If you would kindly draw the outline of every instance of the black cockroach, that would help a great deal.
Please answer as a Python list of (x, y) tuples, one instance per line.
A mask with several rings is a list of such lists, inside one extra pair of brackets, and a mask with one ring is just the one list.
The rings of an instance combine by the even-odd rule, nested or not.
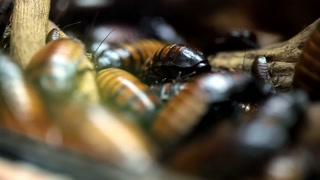
[(131, 74), (123, 70), (115, 68), (110, 68), (99, 71), (97, 75), (97, 82), (101, 97), (103, 102), (110, 105), (116, 109), (119, 112), (125, 115), (130, 119), (131, 119), (141, 126), (145, 126), (145, 124), (152, 120), (156, 112), (158, 111), (162, 104), (161, 100), (151, 91), (150, 91), (149, 87), (142, 83), (141, 81)]
[(165, 43), (160, 41), (148, 39), (140, 40), (127, 43), (122, 43), (111, 47), (104, 50), (96, 56), (94, 62), (96, 70), (100, 71), (101, 70), (107, 68), (118, 68), (123, 69), (135, 75), (140, 74), (142, 67), (145, 63), (148, 58), (152, 57), (154, 53), (165, 45)]
[(162, 101), (165, 102), (169, 101), (170, 99), (178, 94), (179, 94), (180, 91), (188, 86), (186, 82), (178, 82), (174, 83), (168, 83), (152, 85), (150, 86), (150, 90), (152, 91), (159, 96)]
[[(286, 148), (294, 146), (298, 139), (305, 122), (303, 120), (304, 113), (309, 102), (306, 94), (301, 91), (294, 91), (287, 93), (279, 94), (272, 96), (266, 101), (262, 105), (253, 117), (248, 121), (240, 126), (234, 136), (234, 142), (231, 148), (233, 149), (229, 155), (234, 155), (236, 159), (244, 159), (241, 163), (235, 166), (241, 167), (243, 173), (250, 173), (253, 169), (257, 172), (261, 172), (266, 162), (278, 152)], [(225, 158), (228, 158), (227, 154)]]
[(214, 39), (214, 44), (211, 45), (211, 48), (209, 45), (207, 49), (211, 51), (208, 52), (214, 53), (222, 51), (228, 51), (241, 50), (254, 49), (259, 48), (259, 45), (257, 41), (257, 37), (256, 37), (255, 33), (249, 30), (244, 30), (238, 29), (240, 30), (233, 30), (224, 35), (221, 35)]
[(270, 97), (261, 107), (256, 113), (254, 118), (250, 117), (250, 120), (243, 121), (237, 127), (229, 121), (225, 121), (207, 133), (182, 144), (170, 154), (168, 155), (166, 163), (169, 167), (177, 171), (199, 176), (208, 179), (245, 179), (248, 177), (259, 177), (263, 172), (267, 162), (278, 153), (286, 150), (291, 147), (296, 147), (296, 142), (303, 124), (302, 119), (303, 115), (308, 103), (307, 95), (301, 91), (296, 91), (284, 94), (278, 94)]
[(233, 30), (229, 32), (226, 38), (226, 41), (228, 45), (228, 47), (226, 47), (225, 51), (229, 49), (228, 48), (230, 48), (230, 50), (235, 50), (248, 49), (259, 48), (259, 45), (257, 41), (257, 38), (254, 32), (249, 30), (242, 30), (238, 29), (240, 30)]
[(296, 65), (293, 78), (293, 87), (297, 88), (302, 89), (308, 92), (310, 96), (313, 100), (319, 100), (320, 98), (320, 93), (319, 95), (320, 87), (320, 74), (319, 76), (320, 68), (320, 24), (318, 24), (315, 29), (310, 36), (310, 37), (305, 44), (304, 48), (299, 60)]
[[(301, 121), (303, 120), (304, 113), (309, 102), (307, 96), (304, 92), (300, 91), (291, 91), (293, 92), (273, 96), (266, 101), (257, 112), (254, 118), (242, 127), (240, 128), (238, 137), (239, 143), (243, 149), (251, 149), (262, 150), (273, 152), (277, 151), (286, 146), (295, 142), (305, 122)], [(264, 137), (261, 139), (257, 137)]]
[(209, 73), (211, 70), (211, 66), (209, 62), (202, 52), (198, 50), (185, 45), (174, 44), (172, 45), (167, 45), (163, 47), (155, 53), (152, 59), (148, 60), (145, 66), (142, 74), (142, 78), (146, 83), (151, 84), (157, 82), (161, 82), (165, 81), (170, 82), (179, 79), (183, 80), (193, 76), (198, 75), (204, 73)]

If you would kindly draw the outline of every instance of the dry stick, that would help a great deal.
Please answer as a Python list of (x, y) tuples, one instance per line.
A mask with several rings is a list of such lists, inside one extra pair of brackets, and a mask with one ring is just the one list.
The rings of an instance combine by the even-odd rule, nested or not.
[(50, 5), (50, 0), (17, 0), (14, 4), (13, 12), (12, 17), (12, 25), (10, 41), (10, 54), (16, 62), (17, 61), (24, 69), (30, 61), (32, 56), (45, 45), (46, 29), (49, 15)]
[(295, 36), (288, 40), (265, 48), (254, 50), (246, 51), (224, 52), (219, 53), (214, 56), (209, 56), (208, 58), (212, 67), (220, 69), (224, 69), (228, 71), (239, 71), (250, 72), (251, 70), (252, 63), (255, 57), (262, 55), (266, 56), (270, 75), (277, 91), (289, 91), (292, 87), (292, 80), (295, 66), (299, 58), (305, 43), (315, 28), (316, 24), (320, 22), (320, 18), (319, 18), (306, 28)]
[[(82, 61), (78, 68), (79, 72), (80, 71), (84, 70), (80, 76), (81, 78), (78, 85), (77, 90), (82, 94), (86, 96), (87, 97), (83, 97), (87, 100), (88, 103), (94, 103), (99, 102), (100, 98), (95, 78), (96, 76), (95, 68), (91, 62), (88, 57), (88, 54), (86, 54), (86, 58)], [(59, 30), (59, 34), (60, 38), (69, 38), (55, 23), (49, 20), (48, 25), (46, 29), (47, 35), (53, 28), (57, 28)]]

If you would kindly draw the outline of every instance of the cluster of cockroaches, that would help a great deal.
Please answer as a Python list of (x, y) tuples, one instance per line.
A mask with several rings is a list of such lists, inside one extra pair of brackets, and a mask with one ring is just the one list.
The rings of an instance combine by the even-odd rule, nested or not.
[[(24, 71), (3, 52), (0, 57), (0, 88), (1, 126), (48, 143), (69, 148), (103, 160), (127, 171), (144, 171), (159, 164), (168, 169), (195, 177), (225, 179), (305, 179), (319, 177), (318, 137), (317, 120), (308, 116), (320, 107), (315, 103), (309, 101), (318, 101), (320, 56), (320, 26), (318, 26), (307, 43), (297, 66), (293, 81), (294, 91), (283, 93), (276, 93), (268, 74), (267, 58), (262, 55), (256, 58), (252, 65), (252, 73), (236, 72), (227, 72), (217, 69), (213, 69), (203, 53), (196, 49), (182, 44), (168, 44), (158, 40), (142, 39), (126, 43), (120, 43), (99, 51), (92, 59), (95, 69), (79, 69), (80, 62), (87, 60), (84, 46), (78, 39), (59, 38), (59, 30), (54, 29), (48, 34), (46, 46), (36, 53)], [(86, 71), (96, 72), (96, 82), (100, 96), (100, 102), (94, 104), (86, 102), (77, 87), (82, 75)]]

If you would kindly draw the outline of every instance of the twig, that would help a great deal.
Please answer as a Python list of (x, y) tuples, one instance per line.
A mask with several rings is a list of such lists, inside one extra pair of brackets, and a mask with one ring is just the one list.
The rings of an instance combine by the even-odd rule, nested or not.
[(291, 89), (292, 80), (294, 72), (295, 65), (299, 59), (301, 53), (305, 43), (315, 28), (316, 24), (320, 23), (320, 18), (319, 18), (306, 28), (295, 36), (288, 40), (284, 42), (280, 43), (261, 49), (246, 51), (224, 52), (218, 53), (217, 55), (208, 57), (210, 63), (214, 68), (223, 69), (230, 71), (239, 71), (250, 72), (253, 60), (258, 56), (266, 56), (268, 63), (268, 67), (270, 75), (277, 91), (287, 91)]
[(18, 62), (24, 69), (31, 59), (34, 54), (45, 45), (46, 29), (49, 15), (50, 5), (50, 0), (17, 0), (14, 4), (13, 12), (12, 17), (12, 25), (10, 41), (11, 48), (10, 49), (10, 53), (14, 60)]

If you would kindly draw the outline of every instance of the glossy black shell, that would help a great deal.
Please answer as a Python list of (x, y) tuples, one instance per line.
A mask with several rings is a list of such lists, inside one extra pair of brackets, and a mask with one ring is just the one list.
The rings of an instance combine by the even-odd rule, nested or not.
[(194, 67), (196, 65), (203, 62), (204, 63), (208, 63), (209, 65), (208, 61), (203, 54), (203, 53), (193, 48), (183, 45), (173, 44), (175, 45), (169, 45), (165, 46), (155, 54), (153, 61), (153, 66), (174, 66), (184, 68)]
[(182, 80), (186, 78), (211, 71), (211, 66), (209, 62), (202, 52), (198, 50), (185, 45), (175, 44), (171, 45), (167, 45), (162, 48), (157, 52), (155, 54), (153, 58), (147, 62), (143, 74), (143, 78), (145, 82), (150, 83), (156, 81), (161, 82), (164, 80), (170, 81), (173, 80)]

